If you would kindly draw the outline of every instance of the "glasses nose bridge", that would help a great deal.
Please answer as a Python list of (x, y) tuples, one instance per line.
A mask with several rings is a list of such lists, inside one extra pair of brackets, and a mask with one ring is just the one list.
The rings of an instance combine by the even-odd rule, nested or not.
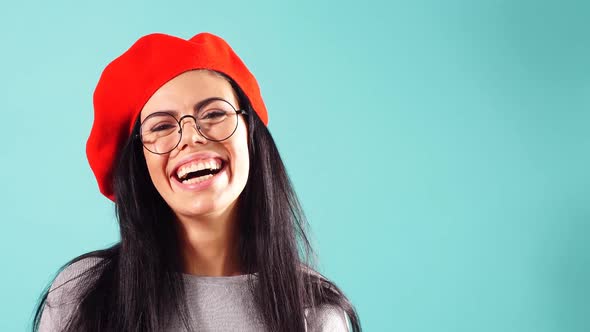
[[(179, 144), (184, 144), (181, 142), (187, 139), (195, 140), (197, 136), (199, 141), (203, 140), (204, 141), (206, 140), (205, 136), (201, 132), (200, 127), (195, 116), (187, 114), (178, 119), (180, 133)], [(195, 124), (189, 126), (195, 131), (192, 133), (185, 132), (184, 127), (185, 123), (190, 123), (191, 118)]]
[(185, 123), (190, 123), (190, 121), (185, 121), (185, 119), (190, 118), (188, 119), (193, 119), (194, 125), (191, 125), (191, 129), (192, 128), (196, 130), (197, 134), (201, 135), (201, 132), (199, 124), (197, 122), (197, 118), (189, 114), (185, 115), (184, 115), (178, 119), (178, 125), (180, 128), (180, 133), (183, 134), (184, 132), (184, 127)]
[(181, 133), (182, 132), (184, 132), (184, 126), (186, 123), (190, 123), (190, 121), (185, 121), (188, 117), (188, 119), (192, 119), (194, 123), (195, 124), (190, 126), (195, 129), (198, 133), (199, 131), (199, 126), (195, 117), (191, 115), (183, 115), (178, 121)]

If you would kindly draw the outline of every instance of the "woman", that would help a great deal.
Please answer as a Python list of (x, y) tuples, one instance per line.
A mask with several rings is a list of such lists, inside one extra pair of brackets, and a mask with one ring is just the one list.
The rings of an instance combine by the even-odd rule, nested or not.
[(256, 80), (227, 43), (215, 35), (202, 33), (188, 40), (162, 34), (153, 34), (142, 37), (128, 50), (108, 65), (101, 76), (94, 94), (95, 119), (87, 145), (87, 156), (102, 193), (116, 203), (121, 241), (110, 248), (85, 254), (66, 264), (42, 299), (35, 316), (34, 329), (44, 331), (345, 331), (360, 331), (359, 319), (352, 305), (335, 285), (310, 267), (313, 253), (306, 236), (306, 222), (275, 144), (267, 128), (268, 117)]

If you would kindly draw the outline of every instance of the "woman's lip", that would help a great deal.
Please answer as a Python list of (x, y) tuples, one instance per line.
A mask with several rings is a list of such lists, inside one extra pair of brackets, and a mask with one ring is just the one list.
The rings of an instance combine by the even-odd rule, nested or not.
[(189, 184), (181, 183), (174, 173), (171, 177), (173, 182), (179, 187), (183, 190), (196, 191), (202, 190), (207, 188), (219, 179), (221, 178), (221, 176), (226, 174), (228, 165), (224, 162), (219, 172), (215, 174), (210, 178), (206, 180), (202, 181), (198, 183)]

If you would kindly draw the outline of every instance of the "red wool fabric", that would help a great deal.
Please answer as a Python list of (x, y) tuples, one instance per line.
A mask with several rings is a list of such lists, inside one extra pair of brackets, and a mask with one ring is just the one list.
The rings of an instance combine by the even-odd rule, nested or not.
[(94, 92), (94, 121), (86, 146), (87, 157), (91, 168), (97, 180), (100, 192), (108, 198), (115, 201), (112, 179), (115, 159), (124, 142), (130, 137), (133, 127), (142, 108), (155, 91), (171, 79), (187, 71), (197, 69), (207, 69), (220, 72), (232, 78), (246, 94), (254, 110), (267, 126), (268, 116), (256, 79), (229, 45), (221, 38), (210, 33), (200, 33), (187, 40), (166, 34), (156, 33), (141, 37), (125, 52), (109, 64), (104, 70)]

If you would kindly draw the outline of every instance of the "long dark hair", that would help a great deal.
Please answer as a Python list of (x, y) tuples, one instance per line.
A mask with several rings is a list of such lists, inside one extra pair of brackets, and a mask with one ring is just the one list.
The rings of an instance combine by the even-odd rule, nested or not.
[[(120, 242), (111, 247), (82, 255), (65, 264), (62, 269), (85, 258), (96, 257), (101, 259), (80, 275), (79, 306), (70, 318), (64, 331), (158, 331), (164, 329), (175, 314), (189, 331), (196, 330), (189, 318), (184, 291), (184, 283), (181, 273), (181, 260), (176, 222), (161, 222), (173, 219), (173, 212), (159, 194), (150, 179), (140, 141), (132, 135), (121, 150), (114, 174), (114, 185), (116, 201), (116, 211), (120, 227)], [(240, 236), (239, 241), (240, 263), (245, 273), (256, 274), (258, 281), (249, 283), (260, 316), (270, 331), (305, 331), (305, 309), (314, 309), (322, 305), (333, 305), (345, 311), (353, 331), (361, 331), (359, 318), (351, 303), (336, 285), (314, 270), (315, 255), (307, 236), (307, 222), (271, 134), (251, 106), (246, 96), (233, 80), (223, 75), (229, 81), (237, 94), (240, 105), (247, 110), (248, 139), (250, 170), (247, 183), (239, 198), (238, 209)], [(37, 332), (50, 287), (43, 292), (35, 314), (33, 330)], [(138, 121), (134, 133), (138, 131)]]

